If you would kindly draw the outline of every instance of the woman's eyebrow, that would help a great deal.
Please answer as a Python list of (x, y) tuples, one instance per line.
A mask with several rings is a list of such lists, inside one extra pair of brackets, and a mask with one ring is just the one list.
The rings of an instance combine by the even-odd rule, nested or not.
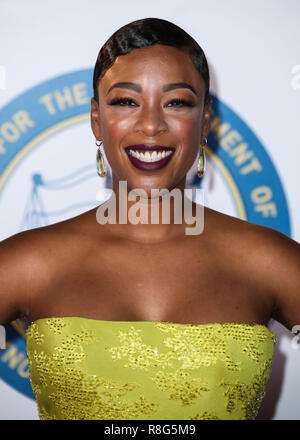
[(190, 85), (186, 83), (170, 83), (172, 84), (167, 84), (163, 86), (163, 91), (168, 91), (179, 88), (187, 88), (191, 90), (196, 96), (198, 96), (196, 90)]
[(141, 93), (142, 89), (140, 85), (135, 83), (129, 82), (119, 82), (114, 84), (109, 88), (109, 89), (106, 95), (108, 95), (112, 89), (117, 88), (121, 88), (130, 89), (135, 91)]
[[(114, 84), (113, 84), (109, 89), (106, 95), (108, 95), (112, 89), (117, 88), (121, 88), (130, 89), (137, 92), (141, 93), (142, 89), (140, 85), (136, 83), (128, 82), (119, 82)], [(196, 91), (192, 86), (188, 84), (183, 82), (184, 83), (172, 83), (164, 85), (162, 90), (165, 92), (168, 91), (179, 88), (187, 88), (191, 90), (196, 96), (198, 96)]]

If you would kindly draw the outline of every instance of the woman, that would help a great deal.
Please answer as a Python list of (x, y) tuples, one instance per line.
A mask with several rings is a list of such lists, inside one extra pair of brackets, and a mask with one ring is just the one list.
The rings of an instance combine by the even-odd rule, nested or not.
[[(147, 18), (130, 23), (115, 32), (100, 50), (94, 70), (94, 96), (91, 101), (91, 125), (98, 147), (98, 175), (105, 176), (105, 163), (101, 152), (102, 144), (112, 171), (112, 187), (116, 202), (117, 221), (103, 224), (98, 207), (71, 219), (49, 226), (16, 234), (1, 243), (1, 262), (0, 323), (5, 324), (22, 317), (31, 323), (26, 333), (31, 382), (41, 419), (252, 419), (256, 417), (271, 370), (275, 336), (266, 326), (272, 317), (290, 329), (300, 322), (300, 245), (277, 231), (241, 220), (204, 207), (205, 226), (200, 234), (186, 235), (187, 222), (177, 223), (174, 217), (185, 208), (171, 203), (169, 224), (164, 222), (160, 213), (158, 223), (121, 221), (119, 203), (123, 204), (127, 215), (136, 202), (129, 195), (131, 190), (139, 189), (144, 207), (148, 208), (159, 199), (151, 196), (151, 189), (184, 192), (187, 173), (199, 153), (199, 175), (203, 174), (203, 150), (210, 126), (209, 72), (205, 55), (195, 40), (179, 27), (165, 20)], [(143, 220), (151, 220), (150, 213), (141, 209)], [(127, 184), (125, 198), (119, 187), (122, 182)], [(198, 206), (193, 201), (193, 214), (197, 213)]]

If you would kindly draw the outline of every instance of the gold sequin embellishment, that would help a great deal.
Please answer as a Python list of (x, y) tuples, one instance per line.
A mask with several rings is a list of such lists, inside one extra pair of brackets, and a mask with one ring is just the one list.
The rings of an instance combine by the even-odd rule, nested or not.
[(32, 323), (26, 333), (27, 350), (30, 380), (38, 407), (40, 419), (111, 420), (196, 420), (255, 419), (265, 392), (265, 388), (271, 372), (276, 337), (266, 326), (234, 323), (196, 324), (183, 324), (149, 321), (105, 321), (75, 317), (43, 318)]

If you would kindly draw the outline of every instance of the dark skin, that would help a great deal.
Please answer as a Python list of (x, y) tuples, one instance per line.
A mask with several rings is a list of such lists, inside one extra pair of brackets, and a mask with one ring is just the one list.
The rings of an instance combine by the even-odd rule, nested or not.
[[(184, 323), (234, 322), (266, 325), (272, 316), (290, 330), (300, 322), (300, 244), (273, 229), (257, 225), (205, 208), (203, 234), (188, 236), (184, 233), (186, 224), (133, 224), (100, 225), (96, 220), (96, 208), (71, 219), (49, 226), (17, 234), (3, 241), (0, 247), (0, 324), (6, 324), (18, 318), (31, 321), (46, 317), (77, 316), (95, 319), (121, 321), (166, 321)], [(98, 88), (100, 101), (91, 100), (91, 126), (96, 139), (102, 140), (113, 174), (113, 189), (118, 197), (118, 180), (128, 180), (128, 189), (143, 188), (149, 196), (151, 188), (185, 189), (185, 176), (199, 153), (199, 144), (209, 133), (210, 105), (204, 103), (205, 85), (187, 53), (173, 47), (157, 45), (148, 48), (138, 49), (118, 58), (101, 80)], [(137, 143), (149, 143), (177, 147), (174, 156), (165, 168), (151, 172), (138, 170), (131, 164), (123, 148)], [(116, 87), (106, 94), (113, 84), (124, 81), (141, 85), (141, 92)], [(167, 92), (162, 90), (164, 84), (185, 82), (193, 86), (196, 96), (190, 89), (178, 88)], [(112, 99), (128, 97), (135, 104), (110, 105)], [(193, 107), (172, 105), (172, 100), (178, 98), (192, 101)]]

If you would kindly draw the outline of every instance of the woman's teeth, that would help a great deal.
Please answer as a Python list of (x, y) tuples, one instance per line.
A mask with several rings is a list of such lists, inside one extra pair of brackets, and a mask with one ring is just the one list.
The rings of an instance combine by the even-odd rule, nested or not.
[(135, 157), (144, 162), (156, 162), (168, 156), (174, 152), (172, 150), (159, 152), (155, 151), (151, 152), (151, 153), (148, 151), (144, 153), (129, 149), (129, 154)]

